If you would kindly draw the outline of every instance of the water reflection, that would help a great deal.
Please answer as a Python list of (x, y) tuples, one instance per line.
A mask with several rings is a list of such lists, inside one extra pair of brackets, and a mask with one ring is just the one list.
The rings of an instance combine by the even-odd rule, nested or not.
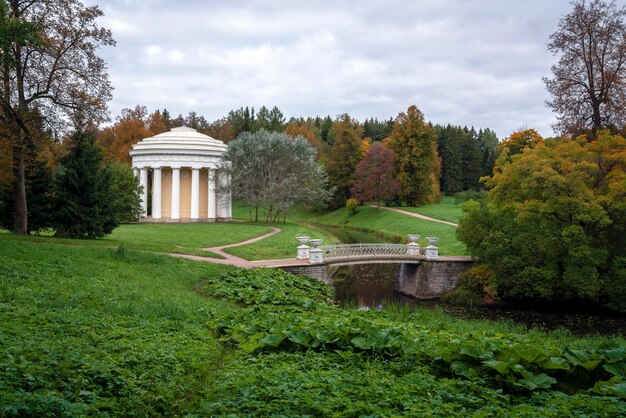
[(530, 309), (526, 307), (510, 306), (477, 306), (469, 307), (445, 304), (439, 301), (420, 301), (407, 297), (395, 292), (395, 284), (400, 264), (367, 264), (367, 265), (341, 266), (333, 276), (333, 280), (337, 302), (343, 306), (352, 306), (360, 308), (382, 308), (389, 303), (398, 303), (442, 309), (446, 314), (466, 319), (508, 320), (531, 327), (538, 327), (548, 330), (554, 330), (560, 328), (565, 328), (578, 335), (600, 334), (607, 335), (621, 335), (626, 336), (626, 317), (622, 315), (613, 315), (605, 313), (591, 312), (584, 312), (572, 309), (556, 309), (547, 307)]

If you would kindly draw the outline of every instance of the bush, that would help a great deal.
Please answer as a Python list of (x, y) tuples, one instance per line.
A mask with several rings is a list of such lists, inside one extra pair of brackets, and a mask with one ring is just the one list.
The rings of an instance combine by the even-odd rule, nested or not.
[(357, 199), (353, 198), (350, 198), (346, 200), (346, 209), (352, 213), (352, 214), (356, 214), (359, 203)]
[(482, 201), (486, 197), (488, 192), (485, 190), (476, 190), (471, 189), (459, 192), (454, 194), (455, 204), (459, 204), (465, 202), (469, 200)]
[(474, 265), (460, 276), (458, 286), (443, 297), (446, 302), (468, 305), (486, 303), (492, 303), (499, 300), (496, 289), (496, 282), (494, 273), (487, 264), (482, 263)]

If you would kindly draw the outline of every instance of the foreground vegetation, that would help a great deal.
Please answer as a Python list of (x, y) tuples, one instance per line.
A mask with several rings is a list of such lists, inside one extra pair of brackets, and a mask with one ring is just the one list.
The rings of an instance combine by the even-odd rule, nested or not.
[(436, 311), (401, 309), (363, 312), (330, 305), (331, 291), (319, 282), (273, 270), (247, 271), (119, 249), (66, 246), (8, 238), (0, 245), (0, 416), (77, 416), (82, 415), (165, 416), (195, 414), (359, 416), (364, 415), (497, 416), (626, 415), (624, 378), (626, 343), (622, 338), (575, 338), (565, 332), (544, 333), (500, 323), (474, 322), (452, 319)]

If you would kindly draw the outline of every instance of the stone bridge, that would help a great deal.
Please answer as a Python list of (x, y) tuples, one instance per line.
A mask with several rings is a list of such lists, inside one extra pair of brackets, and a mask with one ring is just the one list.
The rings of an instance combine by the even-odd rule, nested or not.
[(405, 295), (420, 299), (428, 299), (440, 297), (445, 292), (455, 287), (458, 282), (460, 275), (472, 265), (473, 261), (471, 257), (461, 256), (438, 256), (438, 248), (433, 245), (437, 240), (429, 239), (430, 245), (426, 247), (421, 247), (414, 242), (407, 244), (349, 244), (321, 246), (313, 241), (314, 248), (309, 248), (305, 244), (298, 247), (298, 260), (285, 265), (276, 266), (295, 274), (306, 275), (322, 281), (332, 286), (334, 273), (338, 270), (339, 266), (361, 264), (397, 263), (401, 264), (396, 281), (396, 290)]

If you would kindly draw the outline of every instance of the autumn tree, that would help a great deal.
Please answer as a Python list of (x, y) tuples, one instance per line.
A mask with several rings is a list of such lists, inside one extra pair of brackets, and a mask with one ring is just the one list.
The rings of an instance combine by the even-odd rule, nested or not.
[(233, 129), (226, 118), (220, 118), (210, 124), (204, 132), (205, 134), (222, 141), (225, 143), (229, 143), (235, 139), (235, 134)]
[(14, 233), (24, 234), (28, 233), (28, 208), (25, 183), (26, 164), (25, 151), (32, 141), (31, 120), (35, 108), (49, 126), (62, 128), (67, 120), (64, 116), (80, 115), (81, 120), (99, 122), (106, 114), (106, 103), (111, 97), (111, 87), (104, 62), (96, 53), (98, 47), (105, 45), (114, 45), (111, 32), (98, 26), (95, 20), (103, 14), (97, 6), (87, 7), (77, 0), (53, 0), (47, 1), (10, 0), (0, 2), (0, 76), (2, 80), (0, 94), (1, 116), (10, 133), (1, 140), (9, 141), (12, 147), (13, 190), (15, 219)]
[(532, 148), (544, 142), (544, 140), (535, 129), (529, 128), (531, 129), (520, 130), (515, 132), (501, 141), (498, 146), (498, 157), (497, 157), (493, 167), (494, 171), (499, 171), (506, 163), (510, 162), (514, 156), (522, 153), (527, 148)]
[(467, 246), (478, 262), (487, 264), (495, 274), (497, 292), (503, 299), (551, 302), (571, 301), (590, 303), (603, 303), (617, 310), (626, 311), (626, 233), (626, 140), (618, 135), (612, 135), (607, 131), (600, 131), (595, 141), (590, 142), (584, 137), (539, 142), (506, 160), (502, 160), (493, 177), (485, 183), (490, 189), (485, 202), (466, 202), (457, 235)]
[(395, 154), (381, 142), (376, 142), (371, 147), (363, 159), (358, 165), (355, 172), (355, 183), (351, 191), (353, 196), (362, 202), (374, 200), (377, 202), (379, 210), (383, 200), (391, 199), (399, 190), (399, 183), (393, 178), (394, 170)]
[(614, 2), (576, 0), (573, 4), (573, 10), (560, 21), (557, 31), (551, 35), (548, 50), (559, 57), (558, 63), (552, 67), (553, 78), (543, 78), (552, 99), (546, 103), (557, 113), (557, 122), (553, 128), (563, 134), (577, 134), (590, 131), (592, 138), (599, 129), (621, 127), (626, 123), (626, 26), (624, 20), (626, 13), (626, 7), (618, 8)]
[(114, 125), (103, 129), (98, 135), (98, 140), (106, 150), (108, 158), (115, 161), (130, 163), (130, 159), (129, 152), (133, 145), (143, 139), (154, 135), (152, 131), (148, 128), (148, 112), (145, 106), (138, 105), (131, 109), (128, 108), (122, 109), (121, 114)]
[(347, 199), (351, 196), (351, 190), (354, 185), (354, 174), (357, 166), (362, 157), (361, 150), (361, 134), (357, 122), (345, 114), (339, 117), (334, 123), (330, 133), (334, 140), (329, 152), (326, 162), (326, 167), (328, 174), (328, 179), (329, 185), (335, 189), (335, 193), (331, 202), (331, 206), (337, 208), (342, 207)]
[(310, 127), (304, 122), (300, 122), (292, 121), (286, 127), (284, 131), (285, 134), (293, 138), (300, 136), (304, 137), (309, 143), (312, 147), (313, 146), (316, 150), (317, 157), (319, 160), (323, 153), (323, 145), (321, 140), (318, 134)]
[(387, 141), (388, 147), (395, 152), (397, 157), (395, 165), (396, 177), (400, 184), (400, 197), (407, 205), (414, 206), (438, 201), (441, 196), (439, 186), (440, 164), (437, 148), (437, 137), (433, 127), (425, 122), (423, 113), (413, 104), (408, 108), (407, 113), (400, 113), (395, 120), (393, 130)]

